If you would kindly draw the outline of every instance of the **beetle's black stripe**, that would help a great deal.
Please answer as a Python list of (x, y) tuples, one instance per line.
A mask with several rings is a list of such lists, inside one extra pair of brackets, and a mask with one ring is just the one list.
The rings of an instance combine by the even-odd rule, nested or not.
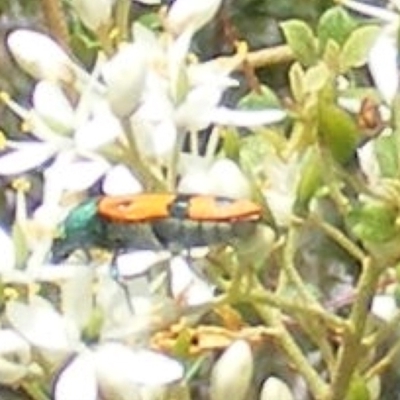
[(169, 205), (168, 210), (170, 217), (180, 219), (184, 219), (189, 218), (190, 211), (189, 206), (190, 208), (190, 201), (193, 196), (194, 195), (184, 194), (178, 194), (172, 203)]

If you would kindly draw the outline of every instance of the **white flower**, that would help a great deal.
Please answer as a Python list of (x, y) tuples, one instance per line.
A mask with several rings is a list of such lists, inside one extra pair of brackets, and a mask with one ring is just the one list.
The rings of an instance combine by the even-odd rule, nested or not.
[(6, 308), (6, 312), (7, 318), (13, 327), (17, 331), (33, 345), (39, 349), (52, 351), (64, 354), (68, 354), (78, 347), (79, 341), (79, 333), (76, 328), (72, 325), (57, 312), (49, 302), (42, 298), (36, 297), (29, 304), (25, 304), (15, 301), (8, 301)]
[(81, 101), (74, 109), (58, 86), (47, 81), (39, 81), (35, 87), (33, 97), (34, 107), (29, 110), (24, 109), (9, 99), (5, 99), (9, 107), (19, 116), (28, 123), (31, 134), (41, 141), (7, 141), (6, 143), (10, 151), (0, 157), (0, 175), (12, 175), (22, 173), (37, 167), (50, 160), (54, 159), (44, 172), (45, 178), (45, 202), (53, 211), (58, 204), (63, 191), (82, 191), (89, 187), (112, 168), (112, 164), (101, 154), (101, 150), (108, 144), (112, 144), (121, 133), (122, 129), (120, 123), (111, 112), (105, 100), (100, 99), (98, 94), (82, 94)]
[(246, 399), (246, 395), (249, 388), (253, 373), (253, 358), (249, 344), (245, 341), (239, 340), (230, 345), (217, 362), (212, 370), (210, 396), (212, 400), (224, 400), (229, 399), (242, 400)]
[[(137, 45), (146, 49), (146, 54), (149, 64), (145, 85), (139, 108), (131, 117), (132, 129), (135, 133), (136, 140), (142, 154), (168, 164), (181, 140), (181, 136), (189, 132), (194, 134), (214, 123), (232, 126), (244, 126), (251, 127), (270, 124), (282, 121), (286, 115), (284, 111), (280, 110), (240, 111), (219, 106), (223, 93), (227, 88), (237, 85), (237, 81), (229, 77), (232, 67), (216, 64), (187, 64), (187, 58), (190, 42), (190, 35), (186, 32), (166, 46), (162, 46), (154, 34), (141, 26), (135, 23), (134, 34)], [(188, 3), (184, 6), (193, 7), (192, 3)]]
[(96, 399), (99, 392), (106, 398), (130, 399), (136, 398), (145, 387), (156, 387), (161, 388), (165, 385), (180, 381), (183, 376), (183, 368), (181, 364), (166, 356), (147, 350), (133, 350), (123, 344), (115, 343), (105, 343), (93, 351), (85, 351), (78, 355), (60, 374), (54, 386), (54, 400), (74, 400), (80, 398), (87, 400)]

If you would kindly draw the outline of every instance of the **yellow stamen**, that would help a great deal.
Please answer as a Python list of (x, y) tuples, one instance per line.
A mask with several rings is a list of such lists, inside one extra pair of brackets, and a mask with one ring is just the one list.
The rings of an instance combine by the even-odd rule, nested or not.
[(121, 33), (119, 28), (114, 27), (109, 33), (109, 38), (110, 40), (114, 40), (119, 38)]
[(245, 41), (235, 41), (235, 46), (237, 54), (244, 57), (248, 55), (249, 49), (248, 43)]
[(11, 185), (14, 190), (18, 192), (26, 193), (30, 190), (31, 186), (30, 182), (27, 179), (23, 178), (18, 178), (13, 180)]
[(6, 147), (7, 149), (7, 139), (3, 131), (0, 130), (0, 151), (5, 149)]
[(8, 286), (4, 288), (4, 298), (9, 301), (18, 299), (19, 295), (19, 292), (15, 288)]
[(199, 60), (197, 56), (193, 53), (189, 53), (187, 56), (188, 63), (191, 64), (198, 64), (199, 62)]
[(5, 102), (3, 103), (7, 104), (11, 101), (11, 97), (10, 96), (7, 92), (3, 91), (0, 91), (0, 101)]

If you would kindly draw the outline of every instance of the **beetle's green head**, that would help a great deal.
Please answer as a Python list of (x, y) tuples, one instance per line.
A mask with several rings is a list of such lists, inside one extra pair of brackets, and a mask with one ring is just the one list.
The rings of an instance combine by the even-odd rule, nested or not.
[(87, 249), (95, 245), (99, 240), (99, 221), (97, 213), (97, 199), (91, 199), (87, 200), (72, 209), (65, 220), (59, 228), (57, 236), (53, 242), (52, 249), (52, 262), (56, 263), (65, 259), (76, 250), (81, 249)]

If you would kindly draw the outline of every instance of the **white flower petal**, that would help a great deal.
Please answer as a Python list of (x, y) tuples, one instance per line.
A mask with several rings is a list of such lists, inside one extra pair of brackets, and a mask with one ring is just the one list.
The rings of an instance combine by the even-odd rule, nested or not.
[(13, 243), (9, 235), (0, 227), (0, 247), (2, 256), (0, 263), (0, 275), (12, 271), (15, 267), (15, 263), (16, 261), (14, 247)]
[(118, 51), (108, 63), (103, 66), (103, 77), (107, 86), (107, 98), (110, 104), (112, 111), (119, 117), (127, 117), (134, 111), (137, 106), (141, 96), (145, 81), (147, 66), (145, 53), (146, 49), (139, 45), (131, 44), (127, 44), (119, 49)]
[(32, 99), (35, 110), (52, 128), (61, 133), (66, 133), (70, 132), (74, 124), (74, 111), (70, 103), (59, 86), (49, 81), (44, 81), (42, 80), (37, 83), (34, 90)]
[(183, 193), (194, 194), (192, 193), (201, 194), (210, 194), (213, 189), (213, 184), (210, 180), (208, 176), (208, 170), (192, 170), (182, 176), (179, 182), (178, 187), (178, 192)]
[(397, 23), (399, 20), (399, 15), (396, 13), (380, 6), (378, 7), (358, 1), (350, 0), (342, 0), (342, 4), (351, 9), (360, 13), (373, 17), (380, 19), (383, 21), (391, 23)]
[(9, 34), (7, 41), (8, 47), (18, 63), (23, 69), (37, 79), (47, 79), (55, 81), (70, 81), (72, 78), (70, 68), (72, 63), (67, 55), (58, 44), (49, 37), (41, 33), (30, 30), (22, 29), (18, 29)]
[(110, 22), (113, 3), (114, 5), (114, 0), (97, 0), (94, 2), (91, 0), (72, 0), (71, 2), (79, 17), (82, 21), (86, 27), (94, 31), (98, 30), (102, 25), (106, 25)]
[(90, 400), (94, 400), (98, 399), (98, 392), (93, 355), (88, 352), (79, 355), (72, 361), (64, 369), (60, 374), (54, 386), (53, 396), (54, 400), (75, 400), (79, 399)]
[(11, 175), (25, 172), (33, 168), (38, 167), (55, 154), (56, 148), (52, 145), (32, 142), (32, 143), (27, 144), (19, 149), (6, 154), (0, 157), (0, 175)]
[(212, 183), (212, 191), (210, 194), (218, 195), (236, 199), (245, 198), (249, 198), (251, 195), (251, 190), (249, 182), (236, 163), (228, 159), (219, 159), (213, 163), (209, 171), (209, 178)]
[(206, 0), (198, 1), (176, 0), (171, 7), (168, 13), (167, 20), (168, 25), (175, 34), (180, 34), (185, 30), (189, 30), (195, 33), (213, 18), (217, 12), (223, 0)]
[(129, 348), (121, 344), (115, 343), (109, 343), (100, 347), (95, 353), (96, 359), (96, 365), (99, 382), (119, 387), (121, 388), (121, 393), (126, 392), (138, 385), (160, 386), (179, 381), (183, 376), (184, 371), (182, 365), (175, 360), (164, 355), (148, 350), (141, 350), (133, 351)]
[(28, 371), (27, 367), (31, 359), (31, 353), (29, 344), (15, 332), (9, 329), (0, 330), (0, 383), (9, 385), (15, 383), (23, 377)]
[(375, 43), (370, 50), (368, 64), (372, 76), (377, 87), (385, 101), (390, 104), (397, 92), (399, 85), (399, 74), (397, 66), (398, 53), (398, 49), (395, 38), (384, 31), (377, 39)]
[(182, 257), (175, 257), (170, 261), (171, 279), (171, 290), (173, 297), (184, 301), (185, 305), (190, 306), (196, 306), (208, 303), (214, 298), (214, 288), (209, 283), (204, 280), (200, 279), (199, 275), (192, 270), (193, 266), (189, 266), (187, 261)]
[(178, 186), (178, 192), (189, 193), (209, 194), (227, 197), (237, 199), (250, 197), (251, 193), (250, 186), (248, 181), (238, 166), (232, 161), (228, 159), (219, 159), (210, 166), (205, 163), (198, 162), (197, 164), (192, 163), (192, 167), (186, 168), (187, 172), (183, 174)]
[(103, 192), (109, 195), (121, 195), (134, 194), (142, 192), (143, 188), (142, 184), (138, 181), (127, 167), (123, 165), (116, 165), (109, 170), (106, 175), (103, 182), (102, 189), (103, 187)]
[(208, 85), (206, 86), (200, 86), (190, 91), (185, 100), (176, 111), (174, 119), (177, 126), (183, 130), (190, 130), (195, 131), (207, 128), (210, 124), (215, 113), (215, 107), (219, 102), (225, 89), (222, 87)]
[(233, 343), (222, 355), (213, 368), (211, 379), (211, 400), (220, 400), (227, 399), (244, 400), (249, 387), (253, 372), (253, 360), (251, 350), (249, 344), (246, 342), (241, 340)]
[(135, 137), (137, 145), (141, 153), (151, 158), (155, 158), (159, 161), (164, 159), (168, 160), (173, 151), (176, 144), (177, 136), (177, 131), (174, 123), (171, 120), (167, 119), (156, 123), (153, 123), (142, 120), (142, 121), (135, 120), (134, 127), (137, 133)]
[(228, 125), (242, 127), (253, 127), (272, 124), (280, 122), (286, 117), (286, 113), (282, 110), (276, 109), (269, 109), (257, 111), (253, 111), (235, 110), (224, 107), (217, 107), (210, 116), (210, 121), (222, 125)]
[(94, 150), (115, 140), (122, 131), (122, 128), (117, 118), (103, 107), (93, 118), (87, 121), (76, 130), (74, 137), (75, 142), (77, 147), (82, 150)]
[(374, 141), (370, 141), (361, 147), (357, 149), (357, 154), (361, 169), (367, 178), (369, 183), (371, 187), (377, 187), (381, 179), (381, 173), (378, 160), (375, 153), (375, 145)]
[(371, 307), (371, 312), (383, 321), (388, 322), (398, 313), (398, 308), (394, 296), (390, 295), (376, 295), (373, 299)]
[(62, 179), (63, 188), (66, 190), (75, 191), (81, 191), (86, 189), (93, 185), (97, 180), (101, 178), (109, 168), (109, 164), (107, 162), (100, 160), (95, 161), (77, 161), (70, 164), (64, 171), (62, 176), (59, 178)]
[[(83, 329), (87, 324), (92, 311), (93, 311), (93, 292), (94, 270), (88, 266), (72, 265), (68, 267), (74, 268), (69, 279), (64, 280), (60, 285), (61, 291), (61, 298), (63, 315), (71, 320), (76, 324), (78, 328)], [(54, 268), (57, 269), (63, 269), (64, 265), (60, 268)]]
[[(73, 349), (79, 336), (77, 331), (74, 332), (67, 328), (65, 320), (53, 309), (51, 305), (42, 299), (38, 298), (34, 298), (30, 304), (25, 304), (15, 301), (11, 301), (7, 303), (6, 314), (9, 321), (16, 330), (32, 344), (40, 348), (64, 352), (68, 352)], [(68, 335), (69, 332), (73, 335)]]
[(151, 267), (160, 262), (165, 261), (166, 257), (168, 257), (168, 253), (145, 250), (141, 250), (132, 252), (120, 255), (117, 260), (118, 267), (118, 271), (122, 277), (126, 276), (130, 276), (141, 275), (147, 272)]

